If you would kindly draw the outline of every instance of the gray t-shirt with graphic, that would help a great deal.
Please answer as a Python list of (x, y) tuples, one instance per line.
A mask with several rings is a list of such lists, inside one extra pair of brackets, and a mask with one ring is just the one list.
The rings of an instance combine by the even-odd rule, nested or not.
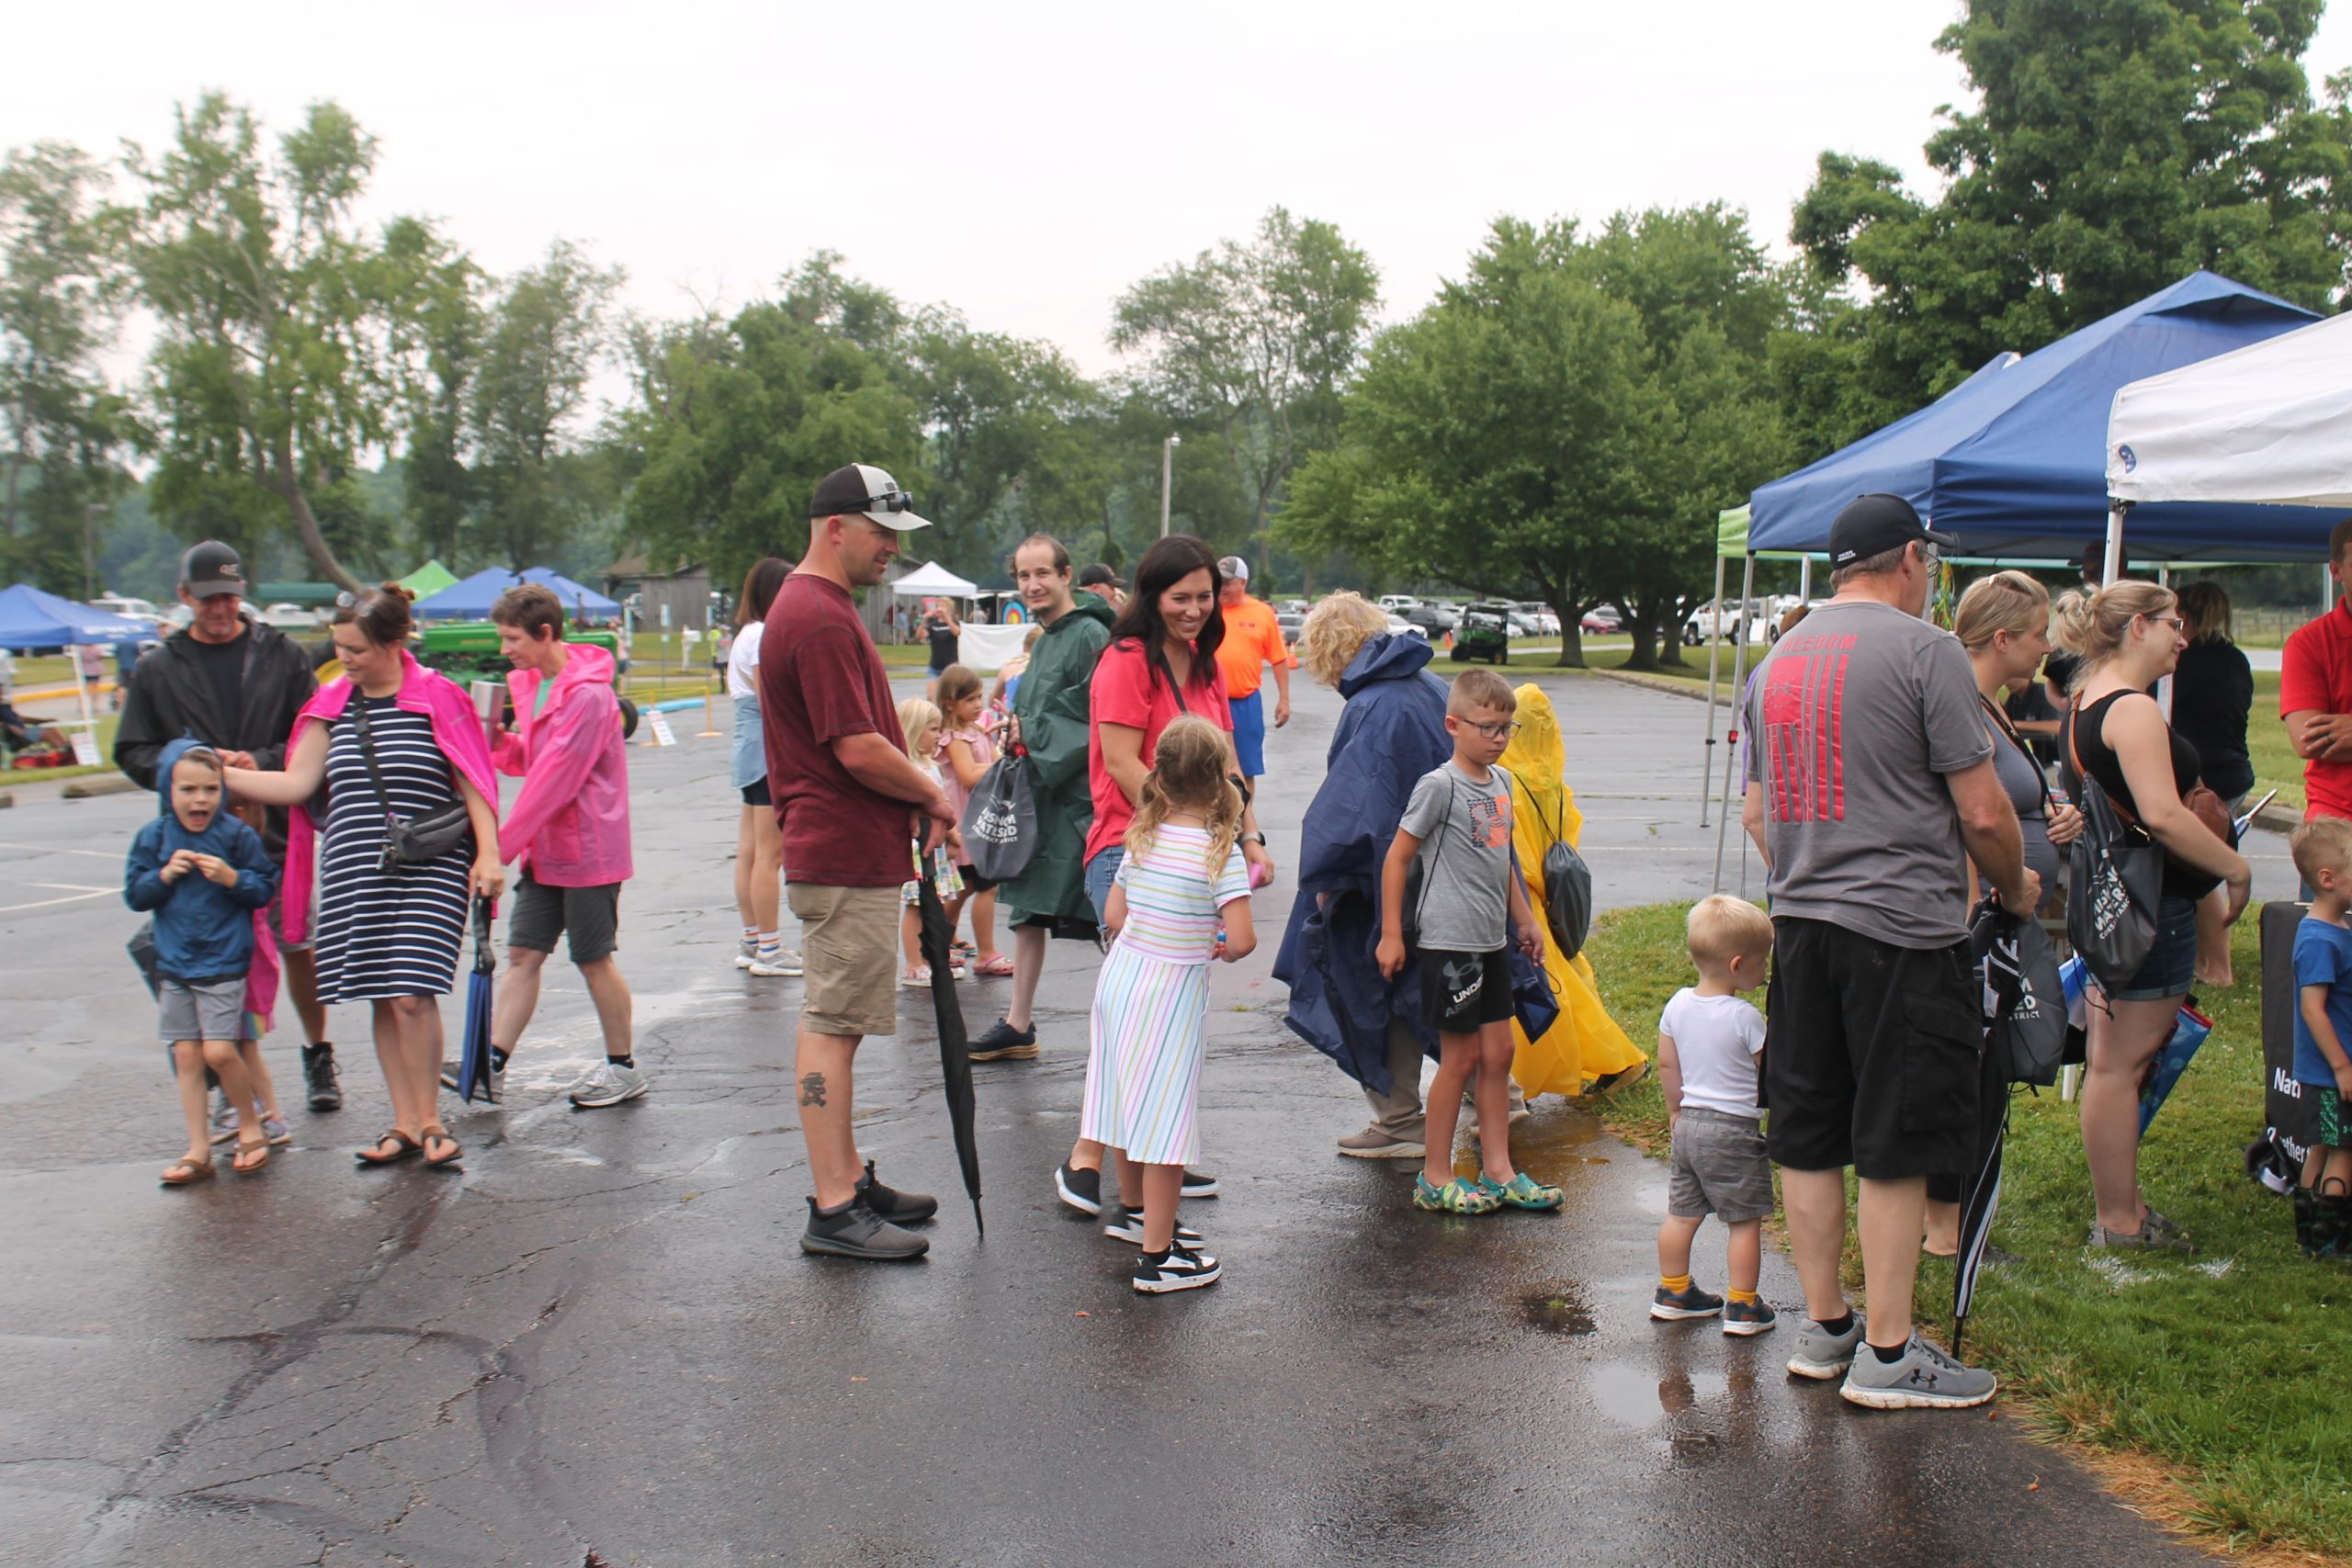
[(1422, 841), (1419, 855), (1422, 876), (1418, 920), (1419, 946), (1446, 952), (1484, 953), (1504, 948), (1509, 937), (1508, 897), (1513, 819), (1508, 776), (1496, 768), (1484, 784), (1470, 777), (1450, 761), (1419, 778), (1400, 821), (1401, 829)]
[(1746, 699), (1747, 778), (1761, 789), (1772, 870), (1768, 885), (1773, 914), (1828, 921), (1896, 946), (1918, 950), (1949, 946), (1965, 936), (1967, 875), (1958, 817), (1944, 777), (1985, 761), (1993, 750), (1967, 656), (1952, 634), (1882, 602), (1859, 600), (1826, 604), (1780, 640), (1759, 670)]

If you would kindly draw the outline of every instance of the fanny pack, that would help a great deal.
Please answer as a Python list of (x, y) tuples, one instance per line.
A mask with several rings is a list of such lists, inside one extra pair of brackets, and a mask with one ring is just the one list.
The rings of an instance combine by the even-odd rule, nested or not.
[(356, 689), (351, 697), (354, 723), (362, 755), (370, 781), (386, 817), (383, 865), (387, 870), (395, 863), (424, 863), (439, 858), (462, 845), (471, 834), (470, 816), (461, 797), (412, 818), (403, 819), (394, 813), (373, 744), (366, 700)]

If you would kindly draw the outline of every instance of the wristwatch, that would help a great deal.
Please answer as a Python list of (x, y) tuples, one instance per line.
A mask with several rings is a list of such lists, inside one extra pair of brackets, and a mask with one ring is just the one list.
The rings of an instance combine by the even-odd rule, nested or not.
[(1264, 831), (1261, 830), (1243, 835), (1237, 840), (1241, 844), (1254, 843), (1262, 848), (1266, 846), (1267, 840)]

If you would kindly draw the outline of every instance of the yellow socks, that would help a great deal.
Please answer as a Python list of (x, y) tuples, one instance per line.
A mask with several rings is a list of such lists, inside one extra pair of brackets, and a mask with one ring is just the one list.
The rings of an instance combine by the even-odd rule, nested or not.
[(1727, 1288), (1725, 1294), (1728, 1301), (1745, 1305), (1755, 1305), (1761, 1300), (1758, 1292), (1742, 1291), (1735, 1288)]
[(1687, 1274), (1677, 1277), (1660, 1277), (1660, 1288), (1670, 1293), (1679, 1293), (1689, 1289), (1691, 1284), (1691, 1277)]

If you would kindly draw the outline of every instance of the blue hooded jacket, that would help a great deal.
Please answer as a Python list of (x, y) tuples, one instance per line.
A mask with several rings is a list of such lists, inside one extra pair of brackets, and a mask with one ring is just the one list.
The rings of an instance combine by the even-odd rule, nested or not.
[[(1381, 869), (1416, 782), (1453, 755), (1444, 724), (1449, 687), (1425, 668), (1435, 653), (1426, 639), (1411, 635), (1382, 635), (1364, 643), (1338, 685), (1346, 704), (1327, 756), (1327, 775), (1304, 817), (1297, 894), (1272, 972), (1291, 991), (1285, 1022), (1297, 1034), (1332, 1057), (1349, 1076), (1382, 1093), (1393, 1089), (1386, 1063), (1386, 1022), (1391, 1016), (1410, 1020), (1426, 1053), (1436, 1055), (1437, 1034), (1419, 1023), (1418, 971), (1411, 956), (1394, 982), (1381, 976), (1377, 962)], [(1514, 947), (1511, 964), (1519, 1012), (1532, 1038), (1540, 1037), (1558, 1013), (1542, 977)]]
[[(163, 813), (140, 829), (126, 858), (125, 899), (132, 909), (153, 911), (157, 970), (163, 976), (190, 984), (208, 984), (243, 977), (251, 967), (254, 939), (253, 911), (267, 906), (277, 891), (278, 874), (258, 833), (228, 812), (228, 797), (201, 832), (191, 833), (171, 810), (171, 781), (175, 765), (190, 751), (211, 750), (192, 738), (168, 742), (157, 759), (156, 784)], [(235, 885), (225, 888), (192, 870), (167, 884), (159, 871), (182, 849), (216, 857), (237, 868)]]

